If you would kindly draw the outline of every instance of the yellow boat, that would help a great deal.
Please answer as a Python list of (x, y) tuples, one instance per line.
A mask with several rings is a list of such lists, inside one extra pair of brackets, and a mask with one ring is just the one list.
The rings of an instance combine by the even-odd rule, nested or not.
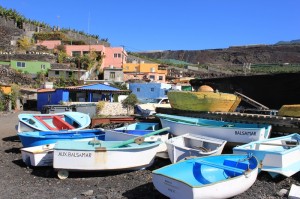
[(278, 114), (276, 115), (280, 116), (293, 117), (300, 117), (300, 104), (294, 104), (292, 105), (284, 105), (278, 110)]
[(205, 111), (218, 112), (216, 111), (223, 112), (231, 112), (235, 111), (241, 100), (241, 98), (233, 94), (217, 92), (215, 92), (210, 86), (202, 85), (197, 92), (187, 91), (169, 91), (167, 95), (172, 108), (181, 110), (194, 111)]

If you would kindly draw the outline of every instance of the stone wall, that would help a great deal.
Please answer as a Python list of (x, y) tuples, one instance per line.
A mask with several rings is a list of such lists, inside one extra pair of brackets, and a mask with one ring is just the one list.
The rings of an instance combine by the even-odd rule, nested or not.
[(28, 61), (36, 60), (43, 61), (51, 63), (56, 63), (57, 58), (56, 57), (55, 55), (46, 53), (40, 53), (36, 52), (35, 54), (16, 54), (9, 52), (10, 53), (4, 52), (3, 53), (0, 49), (0, 60), (3, 61), (17, 60)]
[[(130, 115), (134, 114), (134, 110), (133, 109), (131, 110), (127, 113), (127, 109), (123, 107), (121, 103), (117, 102), (105, 102), (103, 109), (97, 112), (97, 115), (113, 116)], [(71, 105), (88, 104), (95, 104), (97, 107), (97, 102), (64, 102), (64, 105), (71, 106)]]
[(9, 51), (14, 51), (16, 47), (16, 42), (19, 37), (21, 37), (24, 32), (24, 31), (20, 30), (22, 29), (8, 27), (6, 26), (1, 26), (0, 24), (0, 50)]
[(6, 84), (11, 84), (13, 83), (21, 85), (28, 85), (26, 86), (34, 85), (36, 82), (30, 77), (23, 74), (17, 72), (7, 67), (0, 65), (0, 83), (2, 82)]
[(130, 115), (134, 114), (134, 110), (133, 109), (128, 112), (127, 113), (127, 108), (124, 108), (121, 103), (117, 102), (106, 102), (103, 109), (100, 111), (98, 111), (98, 115), (108, 115), (112, 116), (121, 115)]
[(14, 21), (15, 20), (7, 19), (4, 17), (0, 16), (0, 26), (12, 27), (16, 27), (16, 25)]

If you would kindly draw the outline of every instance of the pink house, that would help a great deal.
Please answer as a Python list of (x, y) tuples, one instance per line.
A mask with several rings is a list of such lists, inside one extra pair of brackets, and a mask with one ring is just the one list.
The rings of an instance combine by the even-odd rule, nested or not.
[(83, 55), (89, 53), (89, 51), (93, 51), (100, 52), (104, 55), (104, 58), (102, 63), (101, 68), (113, 66), (117, 68), (122, 68), (123, 64), (126, 63), (127, 58), (127, 54), (123, 47), (106, 47), (103, 45), (65, 45), (66, 52), (68, 56), (78, 56)]
[(37, 45), (43, 46), (47, 47), (47, 48), (52, 50), (53, 49), (57, 46), (61, 45), (61, 40), (48, 40), (40, 41), (38, 40), (36, 44)]

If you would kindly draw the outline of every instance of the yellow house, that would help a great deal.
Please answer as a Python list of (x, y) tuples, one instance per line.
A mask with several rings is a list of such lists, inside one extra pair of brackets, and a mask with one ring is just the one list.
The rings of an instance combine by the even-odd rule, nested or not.
[(162, 83), (166, 82), (167, 69), (166, 66), (163, 66), (156, 63), (146, 63), (142, 62), (138, 63), (136, 62), (132, 62), (134, 63), (127, 63), (123, 64), (124, 81), (125, 80), (126, 81), (130, 79), (141, 79), (146, 78), (156, 82), (160, 82)]
[(0, 85), (0, 90), (5, 94), (11, 94), (11, 86), (9, 85)]

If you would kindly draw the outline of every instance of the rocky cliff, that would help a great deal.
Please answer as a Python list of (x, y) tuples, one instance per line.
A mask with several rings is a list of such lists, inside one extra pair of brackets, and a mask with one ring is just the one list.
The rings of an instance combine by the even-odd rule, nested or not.
[(174, 59), (187, 62), (193, 64), (218, 64), (223, 65), (242, 64), (246, 63), (259, 64), (272, 64), (295, 63), (300, 63), (300, 44), (293, 44), (288, 45), (257, 45), (241, 46), (231, 47), (224, 49), (200, 50), (184, 50), (172, 51), (150, 52), (136, 53), (152, 59)]

